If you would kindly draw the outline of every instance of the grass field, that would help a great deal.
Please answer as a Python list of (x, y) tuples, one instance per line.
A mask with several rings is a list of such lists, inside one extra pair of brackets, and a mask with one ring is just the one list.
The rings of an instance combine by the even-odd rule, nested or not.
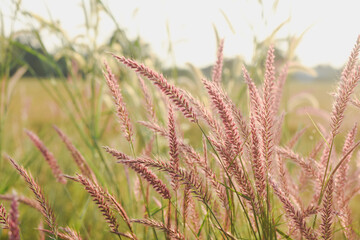
[[(213, 66), (200, 70), (189, 63), (186, 70), (177, 68), (171, 33), (173, 29), (167, 24), (167, 52), (173, 68), (160, 72), (163, 64), (140, 37), (130, 40), (105, 0), (83, 0), (80, 5), (85, 19), (78, 36), (71, 38), (55, 18), (48, 19), (29, 12), (22, 5), (20, 0), (10, 0), (9, 9), (0, 9), (0, 169), (0, 239), (57, 239), (73, 240), (88, 239), (167, 239), (253, 239), (258, 240), (301, 239), (360, 239), (360, 209), (358, 205), (360, 189), (360, 144), (357, 124), (360, 104), (358, 99), (360, 35), (342, 72), (330, 80), (338, 81), (299, 82), (292, 80), (295, 71), (316, 72), (298, 63), (296, 49), (305, 33), (278, 39), (277, 34), (290, 20), (283, 21), (266, 37), (253, 39), (253, 58), (247, 62), (239, 56), (232, 59), (224, 59), (222, 32), (213, 25), (217, 45), (216, 60)], [(115, 32), (104, 42), (100, 42), (100, 23), (106, 18), (111, 21)], [(267, 26), (266, 7), (262, 1), (258, 1), (261, 20)], [(47, 36), (58, 44), (55, 50), (49, 50)], [(19, 30), (15, 27), (20, 23), (30, 23)], [(227, 24), (232, 28), (230, 19), (222, 12)], [(276, 12), (278, 0), (274, 0), (272, 11)], [(350, 51), (350, 46), (337, 46)], [(29, 79), (21, 76), (37, 76)]]
[[(222, 44), (221, 40), (210, 82), (198, 74), (187, 77), (167, 78), (148, 67), (125, 57), (113, 56), (119, 63), (111, 62), (111, 67), (105, 62), (83, 78), (75, 74), (63, 78), (43, 79), (21, 78), (12, 90), (3, 80), (0, 102), (1, 121), (0, 148), (4, 155), (1, 159), (0, 191), (1, 207), (0, 211), (1, 239), (21, 239), (110, 239), (312, 239), (357, 239), (360, 215), (357, 203), (360, 186), (358, 178), (359, 157), (356, 118), (358, 114), (356, 86), (360, 78), (360, 68), (356, 66), (360, 45), (360, 37), (338, 82), (295, 82), (287, 74), (288, 66), (275, 70), (275, 49), (270, 46), (265, 61), (265, 70), (241, 68), (241, 77), (222, 80)], [(265, 76), (258, 79), (251, 79), (253, 73)]]
[[(139, 199), (140, 195), (136, 181), (128, 185), (125, 175), (130, 173), (130, 178), (134, 177), (133, 172), (127, 172), (102, 150), (105, 156), (105, 160), (112, 171), (113, 178), (109, 177), (104, 165), (94, 151), (86, 145), (77, 132), (72, 121), (59, 105), (45, 90), (44, 85), (49, 89), (56, 88), (61, 94), (66, 95), (65, 90), (60, 83), (54, 80), (42, 80), (42, 84), (38, 79), (21, 79), (16, 86), (5, 124), (6, 136), (4, 150), (31, 171), (43, 189), (56, 215), (59, 225), (67, 225), (80, 231), (85, 239), (100, 239), (111, 238), (111, 234), (107, 229), (105, 221), (101, 220), (101, 214), (88, 196), (78, 184), (69, 182), (66, 186), (57, 183), (41, 155), (27, 137), (24, 129), (28, 129), (38, 134), (50, 151), (54, 153), (63, 172), (68, 175), (74, 175), (77, 171), (69, 153), (51, 126), (56, 125), (70, 136), (71, 140), (84, 156), (100, 180), (109, 191), (114, 193), (129, 214), (133, 218), (142, 218), (141, 204), (134, 204), (134, 199)], [(284, 122), (282, 143), (287, 142), (294, 134), (298, 130), (305, 126), (309, 128), (296, 146), (295, 150), (307, 155), (321, 137), (310, 118), (304, 113), (308, 110), (314, 122), (321, 124), (326, 128), (329, 120), (312, 113), (309, 107), (326, 111), (328, 118), (332, 103), (330, 93), (336, 90), (334, 83), (323, 82), (317, 83), (287, 81), (281, 105), (286, 114)], [(121, 130), (111, 107), (108, 103), (108, 96), (104, 96), (101, 118), (101, 122), (107, 124), (102, 135), (98, 140), (100, 146), (112, 146), (130, 154), (129, 146), (122, 135)], [(14, 191), (21, 195), (31, 196), (31, 192), (27, 190), (23, 182), (4, 158), (1, 164), (6, 173), (1, 176), (3, 184), (1, 194), (8, 194)], [(38, 234), (33, 229), (39, 227), (39, 213), (25, 206), (20, 207), (21, 217), (20, 224), (21, 232), (34, 237)], [(144, 120), (144, 108), (140, 99), (134, 99), (132, 95), (134, 90), (125, 90), (125, 100), (128, 104), (131, 119)], [(197, 142), (202, 133), (180, 117), (182, 123), (178, 123), (186, 130), (182, 133), (186, 141), (191, 143), (197, 148), (201, 148), (201, 143)], [(137, 127), (136, 136), (140, 140), (136, 148), (139, 153), (144, 146), (143, 142), (151, 136), (150, 132), (141, 127)], [(89, 89), (88, 83), (81, 81), (77, 87), (85, 94)], [(161, 156), (166, 149), (161, 147), (164, 143), (162, 139), (158, 138), (158, 150)], [(155, 212), (159, 211), (156, 202), (161, 200), (155, 196), (156, 201), (151, 203), (150, 208)], [(358, 219), (360, 215), (354, 211), (354, 226), (360, 226)], [(246, 92), (242, 99), (242, 107), (249, 105)], [(350, 128), (353, 121), (350, 117), (344, 126), (344, 131)], [(290, 171), (299, 174), (292, 162), (289, 166)], [(357, 209), (355, 202), (357, 197), (350, 203)], [(353, 114), (354, 108), (350, 107), (349, 114)], [(138, 232), (139, 226), (135, 226), (133, 231)], [(126, 231), (125, 227), (121, 225), (120, 230)], [(245, 85), (239, 81), (238, 85)], [(86, 102), (86, 95), (82, 101)], [(5, 234), (1, 239), (6, 239)], [(159, 106), (158, 111), (162, 110)], [(24, 239), (28, 238), (23, 235)]]

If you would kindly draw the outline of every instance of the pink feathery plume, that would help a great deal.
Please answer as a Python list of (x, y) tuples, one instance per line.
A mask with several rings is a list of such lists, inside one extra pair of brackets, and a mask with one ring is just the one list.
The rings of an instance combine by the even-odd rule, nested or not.
[(53, 154), (48, 150), (44, 144), (36, 134), (28, 130), (25, 130), (26, 134), (27, 134), (34, 144), (39, 150), (42, 154), (45, 159), (49, 165), (51, 169), (53, 174), (59, 183), (66, 184), (67, 181), (62, 171), (59, 166), (57, 161)]
[[(336, 173), (335, 178), (335, 190), (338, 207), (340, 207), (344, 204), (345, 187), (347, 184), (348, 179), (347, 178), (349, 166), (350, 158), (352, 157), (352, 153), (348, 155), (347, 155), (342, 165), (341, 165)], [(343, 156), (347, 154), (355, 144), (355, 138), (357, 131), (357, 124), (355, 124), (355, 125), (352, 129), (348, 134), (345, 141), (343, 148), (342, 154)]]
[(117, 109), (116, 110), (117, 115), (120, 121), (121, 128), (125, 137), (128, 142), (132, 142), (132, 138), (133, 134), (132, 126), (126, 106), (118, 84), (114, 74), (112, 72), (108, 64), (105, 61), (104, 65), (105, 64), (106, 71), (107, 72), (103, 71), (103, 75), (104, 75), (114, 100)]
[(360, 48), (360, 36), (359, 36), (355, 45), (352, 51), (348, 61), (341, 75), (339, 85), (335, 95), (335, 99), (331, 115), (331, 121), (332, 135), (335, 136), (339, 131), (340, 126), (343, 120), (344, 116), (345, 109), (350, 99), (350, 97), (359, 81), (360, 77), (360, 68), (359, 66), (355, 68), (356, 63), (358, 59)]
[(258, 139), (258, 135), (255, 124), (256, 120), (254, 118), (252, 114), (250, 118), (251, 140), (251, 157), (253, 172), (254, 170), (255, 183), (258, 194), (265, 199), (266, 199), (265, 194), (266, 196), (266, 179), (264, 163), (263, 163), (260, 151), (259, 150), (259, 146), (260, 144)]
[[(170, 162), (172, 166), (173, 166), (175, 171), (178, 171), (179, 167), (179, 157), (178, 142), (176, 134), (175, 122), (174, 115), (171, 105), (169, 105), (168, 116), (168, 129), (169, 135), (168, 139), (169, 143), (169, 148)], [(175, 191), (179, 188), (179, 184), (176, 178), (172, 178), (172, 186)]]
[[(339, 219), (341, 224), (344, 228), (344, 232), (345, 236), (349, 239), (354, 239), (355, 233), (352, 228), (352, 220), (351, 213), (348, 202), (346, 202), (345, 197), (345, 188), (348, 184), (348, 174), (349, 164), (352, 153), (347, 156), (345, 161), (340, 167), (337, 172), (335, 176), (335, 189), (334, 191), (336, 199), (337, 208), (340, 209)], [(357, 123), (353, 128), (348, 134), (345, 141), (342, 153), (343, 156), (350, 151), (350, 149), (354, 146), (355, 142), (355, 136), (357, 132)]]
[(333, 190), (334, 190), (333, 186), (334, 184), (333, 177), (330, 177), (329, 181), (328, 182), (326, 192), (325, 190), (324, 202), (321, 215), (322, 215), (322, 222), (320, 226), (321, 233), (322, 239), (327, 240), (332, 239), (333, 232), (332, 229), (333, 219), (334, 215), (333, 196)]
[(288, 73), (288, 70), (289, 66), (287, 63), (284, 68), (282, 70), (278, 78), (278, 80), (276, 83), (275, 88), (273, 110), (274, 114), (276, 114), (279, 110), (280, 105), (282, 96), (283, 90)]
[(248, 72), (245, 67), (244, 65), (242, 68), (245, 82), (248, 85), (250, 100), (252, 114), (259, 124), (261, 123), (261, 111), (263, 103), (258, 90), (254, 82), (250, 76)]
[(52, 209), (49, 204), (46, 198), (45, 198), (41, 188), (40, 187), (35, 181), (31, 174), (26, 171), (22, 166), (17, 163), (11, 158), (8, 155), (8, 159), (18, 172), (25, 180), (27, 182), (28, 186), (32, 191), (35, 195), (36, 199), (40, 206), (40, 211), (44, 217), (45, 220), (51, 231), (51, 233), (55, 238), (58, 234), (58, 225), (57, 227), (55, 216)]
[(132, 60), (128, 59), (124, 57), (120, 57), (113, 55), (115, 59), (127, 66), (133, 69), (142, 76), (146, 77), (156, 85), (165, 95), (169, 97), (173, 104), (176, 105), (186, 118), (193, 122), (197, 122), (197, 118), (195, 113), (190, 104), (190, 103), (177, 87), (171, 84), (166, 80), (162, 74), (159, 74), (153, 70), (147, 67)]
[(2, 226), (2, 228), (7, 229), (9, 228), (9, 224), (8, 220), (9, 221), (7, 213), (5, 208), (2, 203), (1, 205), (0, 203), (0, 223)]
[(275, 47), (271, 46), (268, 51), (266, 62), (266, 69), (264, 82), (263, 97), (263, 107), (261, 115), (261, 124), (262, 128), (261, 132), (262, 144), (262, 154), (266, 163), (266, 170), (269, 171), (271, 167), (272, 160), (272, 156), (274, 141), (273, 137), (274, 117), (273, 107), (274, 99), (274, 84), (275, 76), (274, 59), (275, 57), (274, 52), (274, 48)]
[(175, 229), (170, 228), (163, 223), (152, 219), (132, 219), (131, 221), (135, 223), (138, 223), (147, 226), (151, 227), (156, 228), (163, 231), (172, 239), (181, 240), (185, 240), (185, 237)]
[(330, 163), (329, 161), (331, 156), (330, 156), (332, 149), (331, 149), (335, 136), (339, 133), (339, 129), (343, 121), (344, 117), (345, 110), (347, 106), (351, 96), (360, 79), (360, 66), (355, 67), (356, 63), (358, 59), (360, 48), (360, 35), (352, 51), (348, 61), (341, 75), (340, 81), (337, 90), (335, 94), (335, 100), (332, 108), (331, 117), (331, 131), (326, 140), (328, 144), (325, 145), (320, 161), (322, 169), (320, 173), (323, 178), (321, 185), (317, 184), (315, 193), (312, 201), (317, 201), (321, 194), (323, 183), (327, 174)]
[(67, 226), (67, 227), (59, 229), (64, 233), (59, 233), (59, 236), (64, 239), (67, 240), (82, 240), (82, 239), (79, 233)]
[(223, 65), (223, 54), (224, 40), (222, 39), (219, 44), (217, 52), (217, 59), (212, 71), (212, 81), (217, 84), (220, 85), (222, 79), (221, 78), (222, 71)]
[(73, 178), (72, 179), (82, 184), (87, 192), (89, 193), (104, 217), (109, 226), (111, 232), (117, 234), (119, 233), (118, 229), (119, 225), (114, 213), (110, 206), (110, 205), (107, 200), (107, 196), (103, 193), (99, 186), (92, 182), (87, 178), (77, 173), (77, 177)]
[(227, 138), (226, 141), (226, 146), (233, 154), (232, 158), (236, 156), (241, 152), (242, 148), (242, 144), (240, 139), (239, 132), (232, 114), (232, 110), (230, 106), (225, 102), (221, 95), (220, 91), (215, 84), (204, 79), (203, 78), (203, 83), (208, 92), (208, 93), (211, 98), (212, 102), (216, 108), (224, 125), (225, 129), (225, 133)]
[(9, 215), (9, 240), (20, 240), (20, 233), (19, 224), (18, 217), (19, 219), (18, 205), (18, 201), (16, 196), (14, 196), (11, 205)]
[(155, 112), (154, 107), (153, 101), (151, 97), (151, 95), (148, 88), (147, 87), (144, 81), (139, 74), (138, 77), (141, 89), (144, 95), (145, 100), (145, 104), (146, 110), (148, 117), (149, 120), (154, 121), (156, 120)]
[(305, 159), (301, 156), (290, 149), (286, 147), (285, 148), (281, 147), (276, 147), (276, 153), (279, 155), (292, 160), (305, 170), (305, 172), (314, 180), (321, 181), (321, 175), (320, 177), (318, 166), (314, 160), (310, 159)]
[(311, 240), (315, 240), (318, 239), (317, 236), (316, 232), (311, 228), (307, 226), (305, 219), (303, 215), (300, 211), (296, 209), (289, 199), (288, 199), (283, 191), (274, 180), (270, 177), (269, 180), (270, 185), (271, 185), (274, 190), (274, 192), (278, 197), (282, 203), (287, 214), (292, 220), (297, 230), (299, 230), (303, 236), (307, 239)]
[[(130, 161), (131, 159), (130, 157), (125, 154), (114, 149), (108, 147), (104, 147), (107, 152), (112, 155), (116, 158), (122, 163), (129, 167), (139, 174), (143, 178), (147, 181), (148, 181), (151, 186), (165, 199), (171, 199), (170, 191), (168, 189), (161, 179), (160, 179), (147, 167), (139, 162), (134, 161)], [(127, 161), (122, 161), (125, 160)]]
[(307, 129), (307, 127), (305, 127), (303, 128), (294, 134), (294, 136), (287, 142), (286, 146), (291, 149), (298, 143), (299, 139), (303, 136)]
[(65, 144), (67, 148), (70, 152), (81, 173), (88, 178), (94, 180), (92, 181), (97, 182), (95, 175), (87, 163), (85, 159), (79, 151), (72, 143), (70, 140), (58, 127), (54, 126), (53, 127), (60, 137)]

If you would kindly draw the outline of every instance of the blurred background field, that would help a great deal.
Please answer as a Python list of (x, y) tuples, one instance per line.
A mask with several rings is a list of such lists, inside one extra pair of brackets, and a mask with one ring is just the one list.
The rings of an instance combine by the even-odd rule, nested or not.
[[(64, 131), (84, 156), (102, 183), (119, 198), (131, 216), (141, 218), (142, 209), (136, 209), (132, 202), (136, 199), (136, 183), (126, 186), (126, 171), (103, 151), (102, 146), (111, 146), (130, 154), (130, 147), (124, 138), (114, 112), (114, 108), (102, 74), (104, 60), (108, 61), (119, 79), (121, 88), (136, 130), (136, 152), (140, 154), (151, 137), (151, 133), (135, 122), (146, 119), (143, 96), (136, 75), (114, 61), (109, 53), (130, 57), (163, 73), (172, 82), (204, 100), (205, 91), (201, 87), (201, 76), (210, 78), (212, 65), (205, 64), (187, 63), (177, 59), (176, 41), (171, 40), (177, 30), (165, 22), (167, 35), (159, 36), (164, 52), (160, 57), (153, 46), (139, 35), (130, 37), (122, 22), (117, 21), (118, 10), (111, 7), (111, 2), (96, 0), (67, 1), (67, 8), (76, 8), (82, 12), (83, 25), (79, 25), (80, 36), (71, 36), (52, 15), (57, 10), (48, 8), (48, 14), (42, 17), (26, 8), (29, 1), (1, 0), (0, 14), (0, 169), (0, 192), (1, 196), (13, 194), (32, 196), (23, 181), (3, 156), (8, 154), (31, 171), (42, 187), (54, 209), (59, 225), (68, 225), (79, 231), (85, 239), (109, 239), (113, 238), (95, 205), (79, 184), (70, 182), (65, 186), (57, 183), (44, 159), (25, 134), (24, 128), (35, 132), (55, 156), (65, 174), (74, 175), (77, 170), (64, 144), (53, 129), (53, 124)], [(312, 121), (327, 129), (332, 102), (332, 96), (341, 72), (341, 66), (327, 62), (318, 62), (317, 66), (303, 64), (298, 56), (298, 46), (303, 51), (315, 51), (311, 49), (305, 50), (301, 43), (311, 29), (311, 25), (304, 26), (300, 32), (283, 31), (291, 22), (291, 13), (280, 14), (283, 18), (278, 21), (272, 21), (283, 1), (272, 1), (270, 8), (266, 2), (257, 1), (254, 10), (260, 22), (253, 25), (249, 19), (250, 29), (261, 31), (245, 41), (252, 42), (250, 57), (238, 52), (225, 56), (223, 77), (224, 89), (246, 114), (249, 103), (245, 84), (242, 77), (241, 66), (246, 65), (257, 84), (262, 82), (266, 50), (270, 44), (274, 44), (278, 69), (286, 63), (291, 67), (285, 88), (282, 105), (285, 116), (282, 141), (286, 142), (298, 130), (307, 125), (307, 131), (295, 149), (307, 154), (321, 137)], [(212, 32), (211, 40), (213, 47), (209, 51), (215, 60), (217, 43), (225, 37), (225, 49), (228, 48), (226, 35), (238, 31), (232, 14), (228, 15), (225, 8), (218, 8), (223, 24), (218, 26), (211, 21), (207, 23)], [(20, 225), (24, 239), (37, 239), (40, 214), (26, 206), (20, 206)], [(186, 140), (201, 149), (200, 137), (202, 133), (179, 115), (179, 122)], [(347, 45), (340, 45), (335, 39), (327, 39), (347, 56), (359, 32), (355, 32)], [(151, 90), (154, 96), (157, 115), (165, 125), (167, 120), (161, 118), (165, 109), (161, 102), (161, 94)], [(347, 113), (349, 117), (343, 127), (342, 136), (353, 124), (358, 111), (351, 105)], [(112, 23), (109, 36), (97, 36), (102, 33), (103, 21)], [(130, 15), (143, 14), (143, 8), (140, 3)], [(354, 225), (360, 227), (360, 214), (355, 210)], [(159, 139), (157, 152), (164, 155), (163, 140)], [(154, 201), (151, 205), (152, 213), (158, 214), (159, 206)], [(242, 0), (242, 6), (255, 4), (250, 1)], [(47, 6), (48, 1), (40, 2), (41, 7)], [(228, 44), (230, 49), (235, 40), (231, 39)], [(3, 232), (0, 239), (6, 239)], [(200, 17), (202, 9), (197, 9)], [(268, 28), (258, 28), (262, 24)]]

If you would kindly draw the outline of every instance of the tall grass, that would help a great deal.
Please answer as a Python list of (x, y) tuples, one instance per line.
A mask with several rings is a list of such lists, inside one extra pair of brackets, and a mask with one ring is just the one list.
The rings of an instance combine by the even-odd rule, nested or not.
[[(193, 65), (194, 81), (190, 81), (181, 88), (176, 73), (172, 80), (152, 69), (158, 69), (156, 62), (140, 40), (130, 41), (121, 29), (110, 10), (102, 1), (82, 1), (87, 38), (91, 42), (88, 46), (78, 42), (79, 38), (69, 39), (57, 24), (20, 9), (20, 1), (15, 4), (14, 20), (20, 13), (36, 23), (30, 31), (44, 52), (36, 52), (16, 40), (17, 31), (6, 37), (1, 24), (0, 135), (0, 154), (7, 150), (16, 160), (6, 156), (0, 162), (4, 173), (0, 177), (0, 213), (1, 239), (37, 238), (68, 239), (107, 239), (111, 237), (121, 239), (300, 239), (359, 239), (358, 209), (355, 205), (360, 187), (357, 178), (358, 145), (356, 124), (348, 131), (343, 125), (348, 104), (360, 106), (358, 99), (352, 96), (359, 78), (358, 55), (358, 41), (341, 76), (338, 89), (335, 94), (333, 109), (327, 113), (318, 109), (313, 113), (332, 117), (322, 123), (311, 117), (304, 122), (281, 109), (288, 70), (295, 68), (291, 58), (300, 38), (290, 42), (289, 57), (275, 59), (276, 49), (275, 33), (287, 22), (282, 23), (269, 38), (260, 42), (255, 39), (255, 55), (252, 65), (241, 67), (243, 61), (237, 61), (231, 66), (225, 66), (222, 52), (226, 44), (218, 38), (217, 58), (210, 79), (205, 79)], [(56, 75), (48, 81), (38, 80), (56, 104), (53, 109), (62, 121), (54, 118), (45, 123), (23, 124), (30, 130), (15, 136), (11, 127), (16, 123), (9, 111), (14, 109), (14, 86), (28, 68), (26, 64), (12, 75), (9, 70), (17, 60), (12, 52), (16, 48), (21, 48), (54, 68)], [(104, 13), (112, 19), (116, 27), (116, 32), (108, 44), (99, 44), (96, 39), (100, 17)], [(50, 54), (43, 39), (43, 30), (57, 36), (63, 44), (55, 55)], [(66, 77), (55, 61), (64, 58), (69, 71)], [(314, 125), (299, 129), (292, 137), (290, 126), (302, 126), (309, 122)], [(311, 131), (320, 137), (309, 143), (307, 135)], [(25, 190), (19, 175), (25, 179), (31, 191)], [(239, 78), (242, 74), (244, 82), (228, 81)], [(136, 76), (121, 65), (136, 70)], [(49, 130), (54, 122), (59, 126), (53, 131)], [(41, 96), (38, 100), (49, 102), (48, 98)], [(274, 69), (274, 60), (280, 65), (279, 69)], [(43, 115), (46, 110), (37, 110), (36, 114)], [(43, 155), (47, 165), (40, 159), (39, 152)], [(9, 169), (13, 165), (19, 174)], [(270, 42), (275, 44), (267, 52)], [(24, 91), (16, 95), (24, 98)], [(110, 63), (101, 65), (105, 58)], [(107, 51), (116, 53), (113, 58)], [(146, 66), (132, 59), (144, 62)], [(107, 95), (106, 83), (110, 91)], [(114, 60), (121, 61), (117, 66)], [(120, 131), (124, 137), (117, 136)], [(117, 117), (113, 115), (112, 106)]]
[[(99, 181), (99, 174), (95, 172), (70, 140), (59, 128), (55, 129), (71, 154), (80, 172), (74, 176), (65, 175), (60, 172), (54, 157), (35, 134), (28, 130), (27, 134), (44, 156), (58, 181), (66, 184), (65, 189), (77, 183), (83, 187), (103, 216), (103, 226), (108, 225), (108, 230), (115, 238), (144, 239), (337, 239), (360, 239), (357, 231), (358, 223), (351, 221), (356, 211), (350, 204), (359, 191), (360, 184), (356, 176), (360, 170), (351, 161), (357, 161), (360, 142), (356, 141), (357, 125), (352, 128), (345, 137), (343, 149), (336, 148), (341, 131), (347, 107), (352, 102), (356, 107), (356, 100), (350, 100), (360, 78), (360, 68), (358, 64), (360, 41), (359, 36), (340, 78), (334, 97), (328, 128), (322, 127), (312, 119), (315, 128), (321, 137), (307, 156), (296, 152), (295, 146), (303, 141), (301, 137), (306, 130), (302, 129), (287, 142), (283, 140), (284, 118), (280, 105), (289, 65), (285, 64), (282, 69), (275, 69), (274, 47), (270, 46), (267, 54), (262, 86), (257, 86), (244, 65), (242, 70), (244, 82), (248, 91), (248, 107), (244, 110), (238, 107), (223, 88), (222, 75), (223, 58), (222, 51), (224, 45), (221, 41), (211, 80), (202, 78), (203, 90), (198, 90), (199, 96), (195, 96), (174, 84), (154, 70), (129, 58), (113, 55), (116, 60), (124, 66), (136, 72), (143, 94), (147, 120), (135, 119), (123, 96), (116, 76), (105, 62), (103, 74), (113, 100), (121, 131), (129, 146), (118, 150), (106, 146), (100, 151), (109, 153), (118, 164), (123, 165), (127, 183)], [(9, 236), (18, 236), (17, 202), (26, 203), (41, 213), (47, 226), (38, 229), (54, 239), (81, 239), (80, 235), (85, 234), (91, 239), (91, 232), (81, 229), (77, 232), (67, 223), (59, 224), (55, 217), (58, 213), (53, 210), (40, 186), (28, 171), (11, 158), (6, 157), (25, 180), (35, 197), (36, 203), (15, 194), (1, 199), (13, 200), (10, 211), (1, 205), (0, 224), (9, 231)], [(145, 80), (155, 85), (164, 105), (154, 104), (158, 101)], [(149, 140), (143, 145), (136, 143), (146, 135)], [(66, 190), (70, 201), (81, 201)], [(206, 103), (197, 99), (202, 93), (207, 94)], [(118, 173), (109, 167), (109, 170), (114, 176)], [(133, 130), (141, 127), (142, 134)], [(112, 184), (122, 185), (113, 189)], [(167, 111), (161, 110), (162, 105)]]

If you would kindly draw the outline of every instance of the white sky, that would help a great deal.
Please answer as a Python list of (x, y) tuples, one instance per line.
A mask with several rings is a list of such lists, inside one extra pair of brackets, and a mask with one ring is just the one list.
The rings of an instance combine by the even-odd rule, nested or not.
[[(239, 55), (250, 61), (253, 51), (252, 39), (255, 34), (258, 39), (263, 39), (272, 32), (274, 28), (291, 16), (290, 22), (284, 26), (277, 36), (299, 35), (306, 29), (311, 26), (296, 51), (301, 63), (307, 66), (313, 66), (319, 64), (330, 64), (336, 67), (343, 66), (360, 32), (360, 0), (280, 0), (276, 13), (272, 9), (273, 1), (265, 0), (265, 22), (261, 16), (261, 8), (257, 0), (180, 0), (104, 0), (128, 35), (132, 37), (139, 35), (146, 42), (150, 43), (153, 52), (157, 54), (163, 62), (171, 64), (173, 60), (168, 52), (169, 38), (167, 32), (167, 25), (169, 26), (171, 40), (173, 45), (176, 64), (181, 65), (188, 62), (201, 67), (215, 62), (216, 42), (213, 25), (215, 25), (221, 37), (225, 39), (224, 57)], [(80, 33), (84, 19), (79, 0), (22, 0), (23, 8), (48, 19), (47, 7), (50, 11), (53, 18), (60, 21), (61, 25), (72, 38)], [(101, 26), (101, 35), (103, 39), (107, 39), (113, 30), (111, 22), (104, 16)], [(223, 10), (233, 27), (233, 32), (222, 13)], [(1, 5), (5, 3), (10, 0), (0, 0)], [(6, 12), (2, 6), (2, 13)]]

